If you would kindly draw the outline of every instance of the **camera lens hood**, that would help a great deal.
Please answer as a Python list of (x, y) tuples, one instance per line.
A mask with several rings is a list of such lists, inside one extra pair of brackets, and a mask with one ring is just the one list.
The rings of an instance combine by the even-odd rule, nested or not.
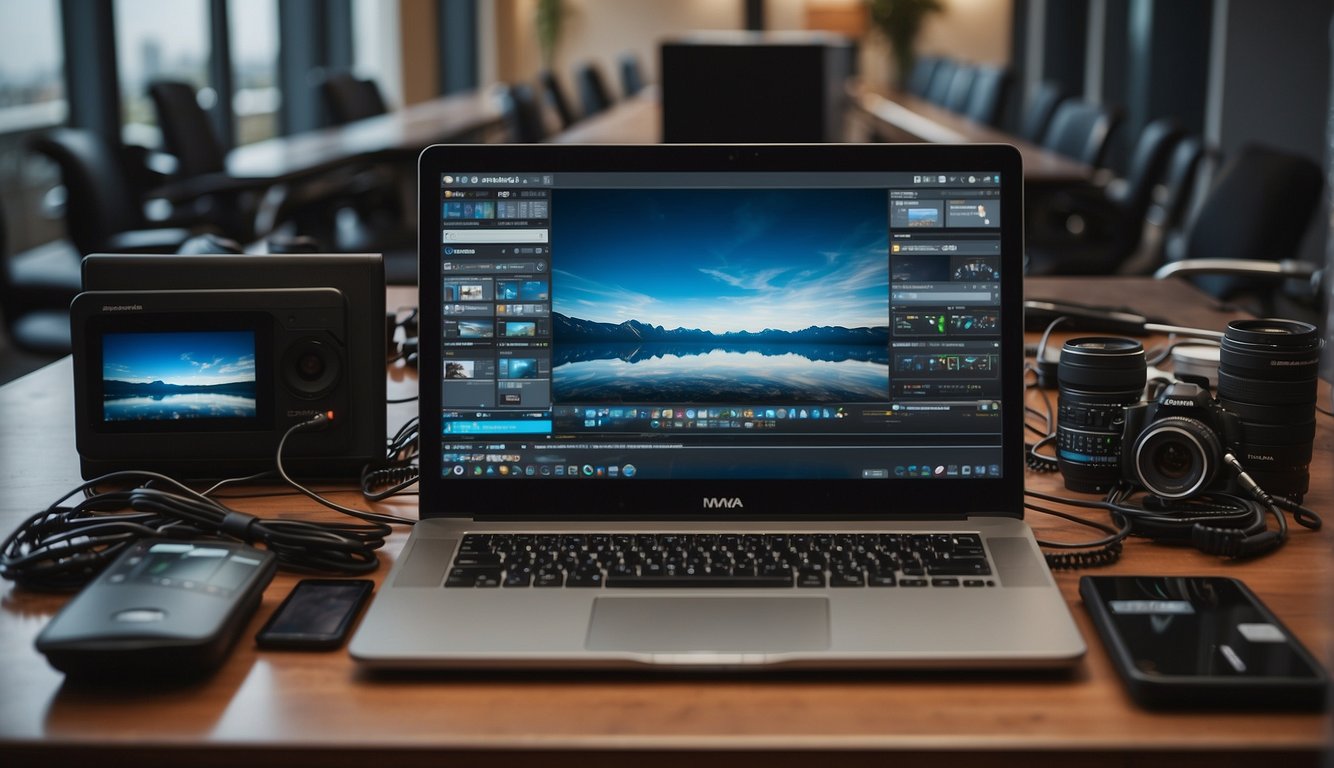
[(1067, 341), (1063, 346), (1058, 365), (1058, 379), (1061, 385), (1089, 388), (1099, 391), (1143, 390), (1146, 378), (1146, 365), (1143, 345), (1137, 340), (1121, 337), (1082, 337)]
[(1224, 334), (1224, 348), (1230, 342), (1288, 349), (1303, 348), (1312, 348), (1319, 349), (1321, 342), (1316, 327), (1311, 324), (1299, 321), (1275, 318), (1236, 320), (1229, 323)]

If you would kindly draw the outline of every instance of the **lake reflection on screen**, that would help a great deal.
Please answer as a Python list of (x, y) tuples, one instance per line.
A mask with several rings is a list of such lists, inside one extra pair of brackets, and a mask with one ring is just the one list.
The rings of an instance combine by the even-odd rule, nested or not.
[(840, 355), (829, 355), (829, 347), (805, 349), (809, 345), (786, 345), (778, 349), (726, 349), (704, 344), (692, 350), (688, 344), (662, 345), (569, 345), (560, 350), (569, 362), (558, 362), (553, 368), (553, 395), (556, 402), (627, 402), (756, 403), (885, 401), (889, 399), (889, 371), (884, 351), (845, 346)]
[(160, 396), (141, 396), (107, 399), (103, 403), (103, 413), (105, 421), (205, 419), (255, 418), (257, 414), (255, 398), (221, 393), (189, 393)]

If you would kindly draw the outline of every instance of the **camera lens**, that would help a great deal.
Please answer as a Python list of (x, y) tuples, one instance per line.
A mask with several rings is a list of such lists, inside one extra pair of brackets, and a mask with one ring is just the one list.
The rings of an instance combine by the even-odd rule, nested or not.
[(305, 381), (316, 381), (322, 376), (326, 369), (324, 358), (316, 350), (308, 350), (298, 358), (296, 369), (298, 375)]
[(1156, 421), (1137, 438), (1131, 452), (1138, 481), (1149, 492), (1165, 498), (1180, 498), (1190, 496), (1209, 486), (1220, 465), (1222, 450), (1214, 431), (1196, 419), (1185, 417), (1166, 417)]
[(303, 339), (290, 347), (285, 353), (283, 364), (284, 379), (291, 390), (303, 397), (315, 398), (327, 394), (338, 382), (341, 366), (337, 352), (331, 347), (316, 339)]
[(1070, 340), (1063, 346), (1058, 367), (1059, 396), (1057, 430), (1057, 459), (1066, 487), (1077, 492), (1103, 492), (1120, 479), (1121, 440), (1125, 409), (1140, 401), (1146, 381), (1146, 366), (1143, 346), (1134, 339), (1114, 337), (1085, 337)]
[(1242, 428), (1238, 455), (1243, 465), (1267, 492), (1300, 500), (1309, 486), (1309, 462), (1314, 434), (1314, 408), (1317, 395), (1317, 371), (1322, 342), (1313, 324), (1281, 319), (1236, 320), (1228, 325), (1221, 345), (1218, 393), (1219, 405), (1239, 418)]

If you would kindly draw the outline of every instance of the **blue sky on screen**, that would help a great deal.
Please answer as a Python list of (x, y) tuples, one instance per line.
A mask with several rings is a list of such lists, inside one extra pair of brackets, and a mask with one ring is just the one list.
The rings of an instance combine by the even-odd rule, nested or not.
[(168, 384), (189, 385), (208, 385), (255, 380), (254, 334), (248, 330), (214, 332), (122, 333), (107, 333), (103, 339), (103, 379), (133, 382), (150, 382), (158, 380)]
[(565, 315), (600, 322), (617, 323), (633, 319), (670, 329), (681, 327), (714, 331), (799, 330), (813, 325), (884, 326), (888, 324), (888, 270), (887, 202), (882, 189), (756, 190), (560, 190), (553, 200), (553, 309)]

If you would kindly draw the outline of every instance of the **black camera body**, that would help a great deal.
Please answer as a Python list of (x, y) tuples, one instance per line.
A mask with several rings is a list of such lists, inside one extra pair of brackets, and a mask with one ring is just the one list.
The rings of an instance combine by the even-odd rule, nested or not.
[(1229, 452), (1240, 457), (1244, 452), (1242, 423), (1236, 415), (1227, 411), (1214, 400), (1203, 381), (1181, 381), (1166, 385), (1152, 401), (1137, 404), (1126, 408), (1121, 444), (1121, 465), (1123, 478), (1164, 499), (1183, 499), (1209, 492), (1238, 493), (1238, 489), (1223, 460), (1224, 453)]
[(85, 479), (118, 470), (148, 470), (185, 478), (219, 478), (273, 470), (278, 443), (292, 426), (324, 413), (328, 423), (290, 435), (284, 448), (284, 465), (291, 473), (309, 477), (355, 477), (366, 463), (382, 458), (385, 442), (385, 360), (383, 263), (379, 256), (90, 256), (84, 263), (85, 290), (71, 305), (75, 390), (76, 442)]

